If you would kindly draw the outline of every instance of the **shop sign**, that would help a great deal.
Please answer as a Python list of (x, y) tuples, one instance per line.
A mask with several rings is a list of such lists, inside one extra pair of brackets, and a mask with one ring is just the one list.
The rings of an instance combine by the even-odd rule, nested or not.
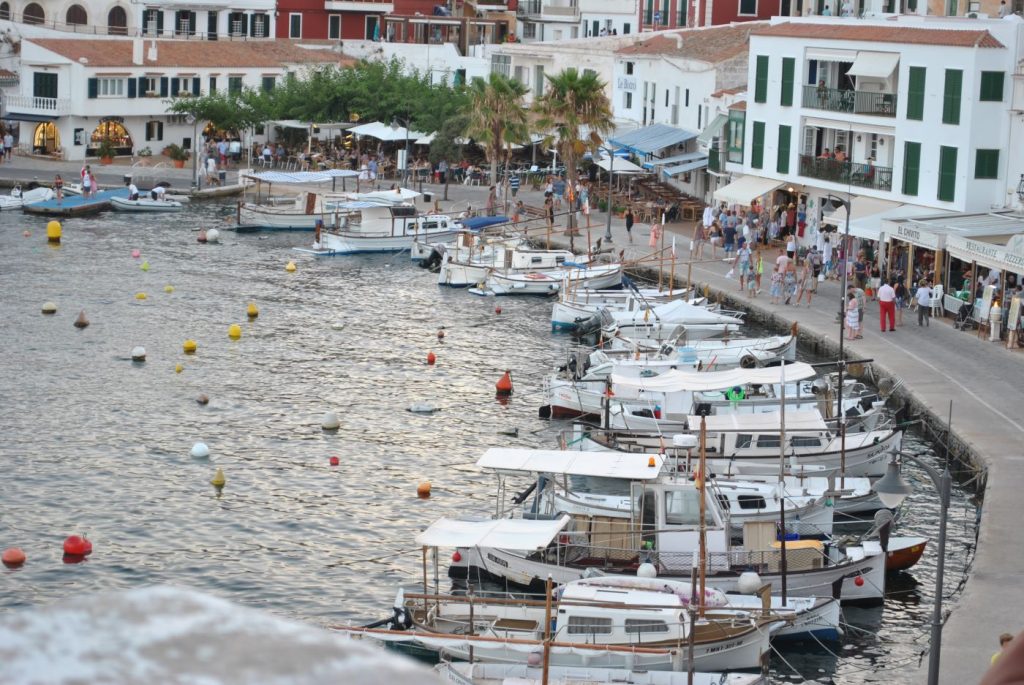
[(968, 239), (961, 236), (949, 236), (948, 245), (950, 250), (956, 257), (965, 261), (975, 261), (990, 267), (997, 268), (1015, 273), (1024, 273), (1024, 254), (1011, 250), (1004, 246), (977, 240)]
[(619, 76), (617, 79), (617, 90), (636, 92), (637, 88), (637, 80), (635, 76)]
[(929, 232), (914, 227), (910, 224), (901, 223), (897, 225), (896, 230), (892, 237), (899, 240), (930, 249), (939, 249), (939, 236)]

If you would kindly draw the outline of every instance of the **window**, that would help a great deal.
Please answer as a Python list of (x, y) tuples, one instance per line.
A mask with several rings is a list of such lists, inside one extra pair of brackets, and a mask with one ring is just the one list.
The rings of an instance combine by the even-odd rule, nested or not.
[(903, 185), (902, 192), (906, 195), (916, 196), (918, 193), (920, 169), (921, 144), (917, 142), (905, 142), (903, 176)]
[(737, 497), (737, 502), (741, 510), (761, 510), (766, 509), (767, 505), (765, 500), (761, 495), (755, 494), (739, 494)]
[(341, 22), (342, 18), (341, 15), (333, 14), (328, 17), (328, 38), (334, 40), (340, 39), (341, 35)]
[(534, 70), (534, 91), (535, 97), (543, 97), (545, 80), (544, 75), (544, 69), (543, 65), (535, 65)]
[(795, 58), (787, 58), (782, 59), (782, 80), (780, 102), (781, 106), (792, 106), (793, 102), (795, 63)]
[(514, 66), (514, 80), (518, 81), (521, 84), (526, 85), (525, 76), (525, 67), (521, 66)]
[(83, 25), (88, 24), (88, 16), (86, 10), (81, 5), (75, 4), (68, 8), (66, 15), (66, 23), (70, 25)]
[(624, 109), (632, 109), (632, 92), (628, 91), (624, 91)]
[(757, 14), (757, 0), (739, 0), (739, 15), (754, 16)]
[(913, 120), (923, 120), (924, 106), (924, 94), (926, 78), (926, 67), (910, 67), (909, 69), (906, 118)]
[(270, 92), (274, 90), (276, 79), (274, 76), (263, 76), (261, 82), (261, 88), (263, 92)]
[(522, 22), (522, 37), (525, 39), (536, 39), (536, 24), (532, 22)]
[(145, 141), (163, 141), (163, 123), (158, 121), (147, 121), (145, 127)]
[(627, 35), (631, 33), (630, 32), (631, 28), (630, 23), (624, 23), (623, 28), (623, 35)]
[[(665, 502), (665, 521), (667, 525), (678, 526), (697, 526), (700, 522), (700, 492), (695, 489), (690, 490), (673, 490), (664, 492)], [(705, 516), (705, 522), (714, 525), (714, 519), (708, 509)]]
[(6, 2), (0, 2), (0, 19), (6, 20), (10, 20), (10, 3)]
[(763, 169), (764, 138), (765, 132), (765, 123), (755, 121), (753, 124), (753, 130), (752, 132), (753, 138), (751, 160), (751, 168)]
[(625, 65), (625, 71), (626, 75), (633, 75), (634, 73), (634, 63), (632, 62), (626, 62)]
[(670, 103), (669, 100), (669, 91), (667, 88), (665, 91), (665, 107), (668, 107)]
[(492, 73), (497, 73), (506, 77), (510, 77), (511, 67), (511, 57), (508, 55), (492, 54), (491, 59), (491, 69)]
[(228, 90), (229, 94), (235, 95), (241, 93), (243, 88), (242, 83), (242, 76), (228, 76)]
[(217, 76), (210, 76), (208, 83), (208, 91), (210, 95), (216, 94), (217, 90)]
[(125, 92), (125, 80), (121, 78), (98, 78), (98, 97), (123, 97)]
[(108, 12), (107, 23), (108, 34), (113, 35), (127, 35), (127, 13), (123, 7), (115, 6)]
[(730, 110), (729, 115), (727, 142), (727, 161), (737, 163), (742, 163), (744, 158), (745, 114), (745, 112), (738, 110)]
[[(268, 17), (264, 14), (253, 14), (251, 20), (251, 36), (257, 38), (263, 38), (268, 36)], [(329, 27), (331, 22), (329, 21)]]
[(247, 15), (241, 12), (233, 12), (228, 15), (228, 28), (230, 36), (235, 37), (243, 37), (247, 35), (247, 23), (248, 19)]
[(171, 79), (171, 93), (172, 97), (189, 96), (191, 93), (191, 78), (187, 77), (177, 77)]
[(765, 103), (767, 99), (769, 56), (759, 55), (756, 59), (755, 90), (754, 99), (756, 103)]
[(33, 24), (33, 25), (45, 23), (45, 13), (42, 7), (37, 3), (34, 2), (29, 4), (24, 8), (22, 17), (25, 24)]
[(946, 124), (951, 124), (955, 125), (960, 123), (961, 95), (963, 75), (963, 71), (955, 69), (947, 69), (945, 72), (945, 84), (943, 100), (942, 122)]
[(998, 170), (1000, 153), (1000, 149), (976, 149), (975, 174), (975, 179), (994, 179), (998, 178)]
[(756, 446), (759, 448), (778, 448), (780, 445), (780, 438), (779, 434), (770, 434), (766, 435), (758, 435)]
[(790, 443), (791, 447), (821, 447), (821, 440), (819, 437), (809, 436), (795, 436), (791, 438)]
[(1004, 83), (1005, 73), (1000, 71), (981, 71), (979, 101), (988, 101), (1001, 102), (1003, 99)]
[(783, 174), (789, 174), (790, 158), (791, 132), (791, 127), (787, 125), (780, 125), (778, 134), (777, 165), (777, 172)]
[(144, 94), (151, 95), (158, 95), (160, 92), (160, 77), (144, 77), (145, 86), (144, 90)]
[(302, 37), (302, 13), (291, 13), (289, 16), (289, 38), (297, 39)]
[(646, 619), (625, 619), (625, 631), (627, 634), (646, 633), (661, 633), (668, 632), (668, 627), (666, 623), (662, 621)]
[(183, 35), (187, 36), (196, 34), (196, 12), (185, 10), (180, 10), (175, 13), (175, 30), (178, 35)]
[(956, 170), (958, 149), (954, 147), (940, 146), (938, 191), (937, 196), (939, 200), (951, 202), (955, 200)]
[(753, 436), (750, 434), (738, 434), (736, 438), (736, 442), (735, 446), (738, 448), (749, 448), (751, 445)]
[(568, 634), (572, 635), (591, 634), (610, 634), (612, 630), (612, 622), (610, 618), (603, 618), (583, 616), (576, 616), (570, 615), (568, 618)]

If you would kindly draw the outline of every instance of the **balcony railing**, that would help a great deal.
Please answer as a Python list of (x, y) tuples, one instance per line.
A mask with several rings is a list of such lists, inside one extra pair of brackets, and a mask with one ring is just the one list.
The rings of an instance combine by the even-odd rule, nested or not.
[(838, 112), (861, 114), (879, 116), (894, 117), (896, 113), (897, 95), (893, 93), (879, 93), (862, 91), (844, 90), (811, 85), (805, 85), (803, 89), (803, 107)]
[(799, 172), (801, 176), (834, 182), (840, 184), (879, 190), (890, 191), (892, 187), (892, 168), (870, 165), (865, 162), (841, 162), (833, 159), (821, 158), (810, 155), (800, 155), (800, 168)]
[(21, 113), (37, 113), (57, 116), (70, 113), (70, 99), (61, 99), (11, 94), (4, 97), (5, 110), (10, 111), (15, 110)]

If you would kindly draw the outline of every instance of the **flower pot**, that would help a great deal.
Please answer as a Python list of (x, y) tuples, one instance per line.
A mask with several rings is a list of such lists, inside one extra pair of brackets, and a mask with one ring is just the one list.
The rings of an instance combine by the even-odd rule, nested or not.
[(102, 165), (109, 165), (113, 163), (113, 158), (110, 156), (104, 156), (99, 158)]
[(179, 169), (184, 168), (185, 162), (185, 160), (173, 160), (174, 167)]

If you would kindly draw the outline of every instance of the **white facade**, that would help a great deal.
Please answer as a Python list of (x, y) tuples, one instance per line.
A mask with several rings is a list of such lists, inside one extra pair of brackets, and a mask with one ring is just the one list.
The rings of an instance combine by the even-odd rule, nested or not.
[(600, 36), (602, 28), (608, 35), (615, 32), (619, 35), (627, 35), (641, 32), (637, 22), (640, 13), (639, 0), (578, 0), (581, 26), (581, 37), (590, 36)]
[(344, 45), (345, 53), (358, 59), (389, 61), (393, 58), (401, 60), (409, 70), (415, 70), (422, 74), (429, 73), (432, 83), (438, 84), (444, 81), (450, 84), (461, 82), (466, 83), (477, 77), (486, 78), (490, 71), (490, 60), (488, 54), (495, 46), (490, 44), (473, 47), (472, 55), (462, 55), (453, 43), (430, 44), (396, 43), (362, 40), (345, 40)]
[[(773, 20), (773, 27), (751, 36), (742, 173), (775, 179), (812, 199), (832, 192), (958, 212), (983, 212), (1016, 204), (1016, 185), (1024, 168), (1021, 110), (1024, 98), (1020, 64), (1024, 39), (1024, 23), (1014, 19), (969, 21), (918, 17), (899, 17), (888, 21), (825, 19)], [(834, 153), (838, 145), (849, 156), (850, 164), (822, 159), (825, 147)], [(792, 65), (792, 104), (783, 104), (788, 88), (787, 65)], [(891, 29), (906, 30), (898, 39)], [(786, 152), (786, 126), (790, 140)]]

